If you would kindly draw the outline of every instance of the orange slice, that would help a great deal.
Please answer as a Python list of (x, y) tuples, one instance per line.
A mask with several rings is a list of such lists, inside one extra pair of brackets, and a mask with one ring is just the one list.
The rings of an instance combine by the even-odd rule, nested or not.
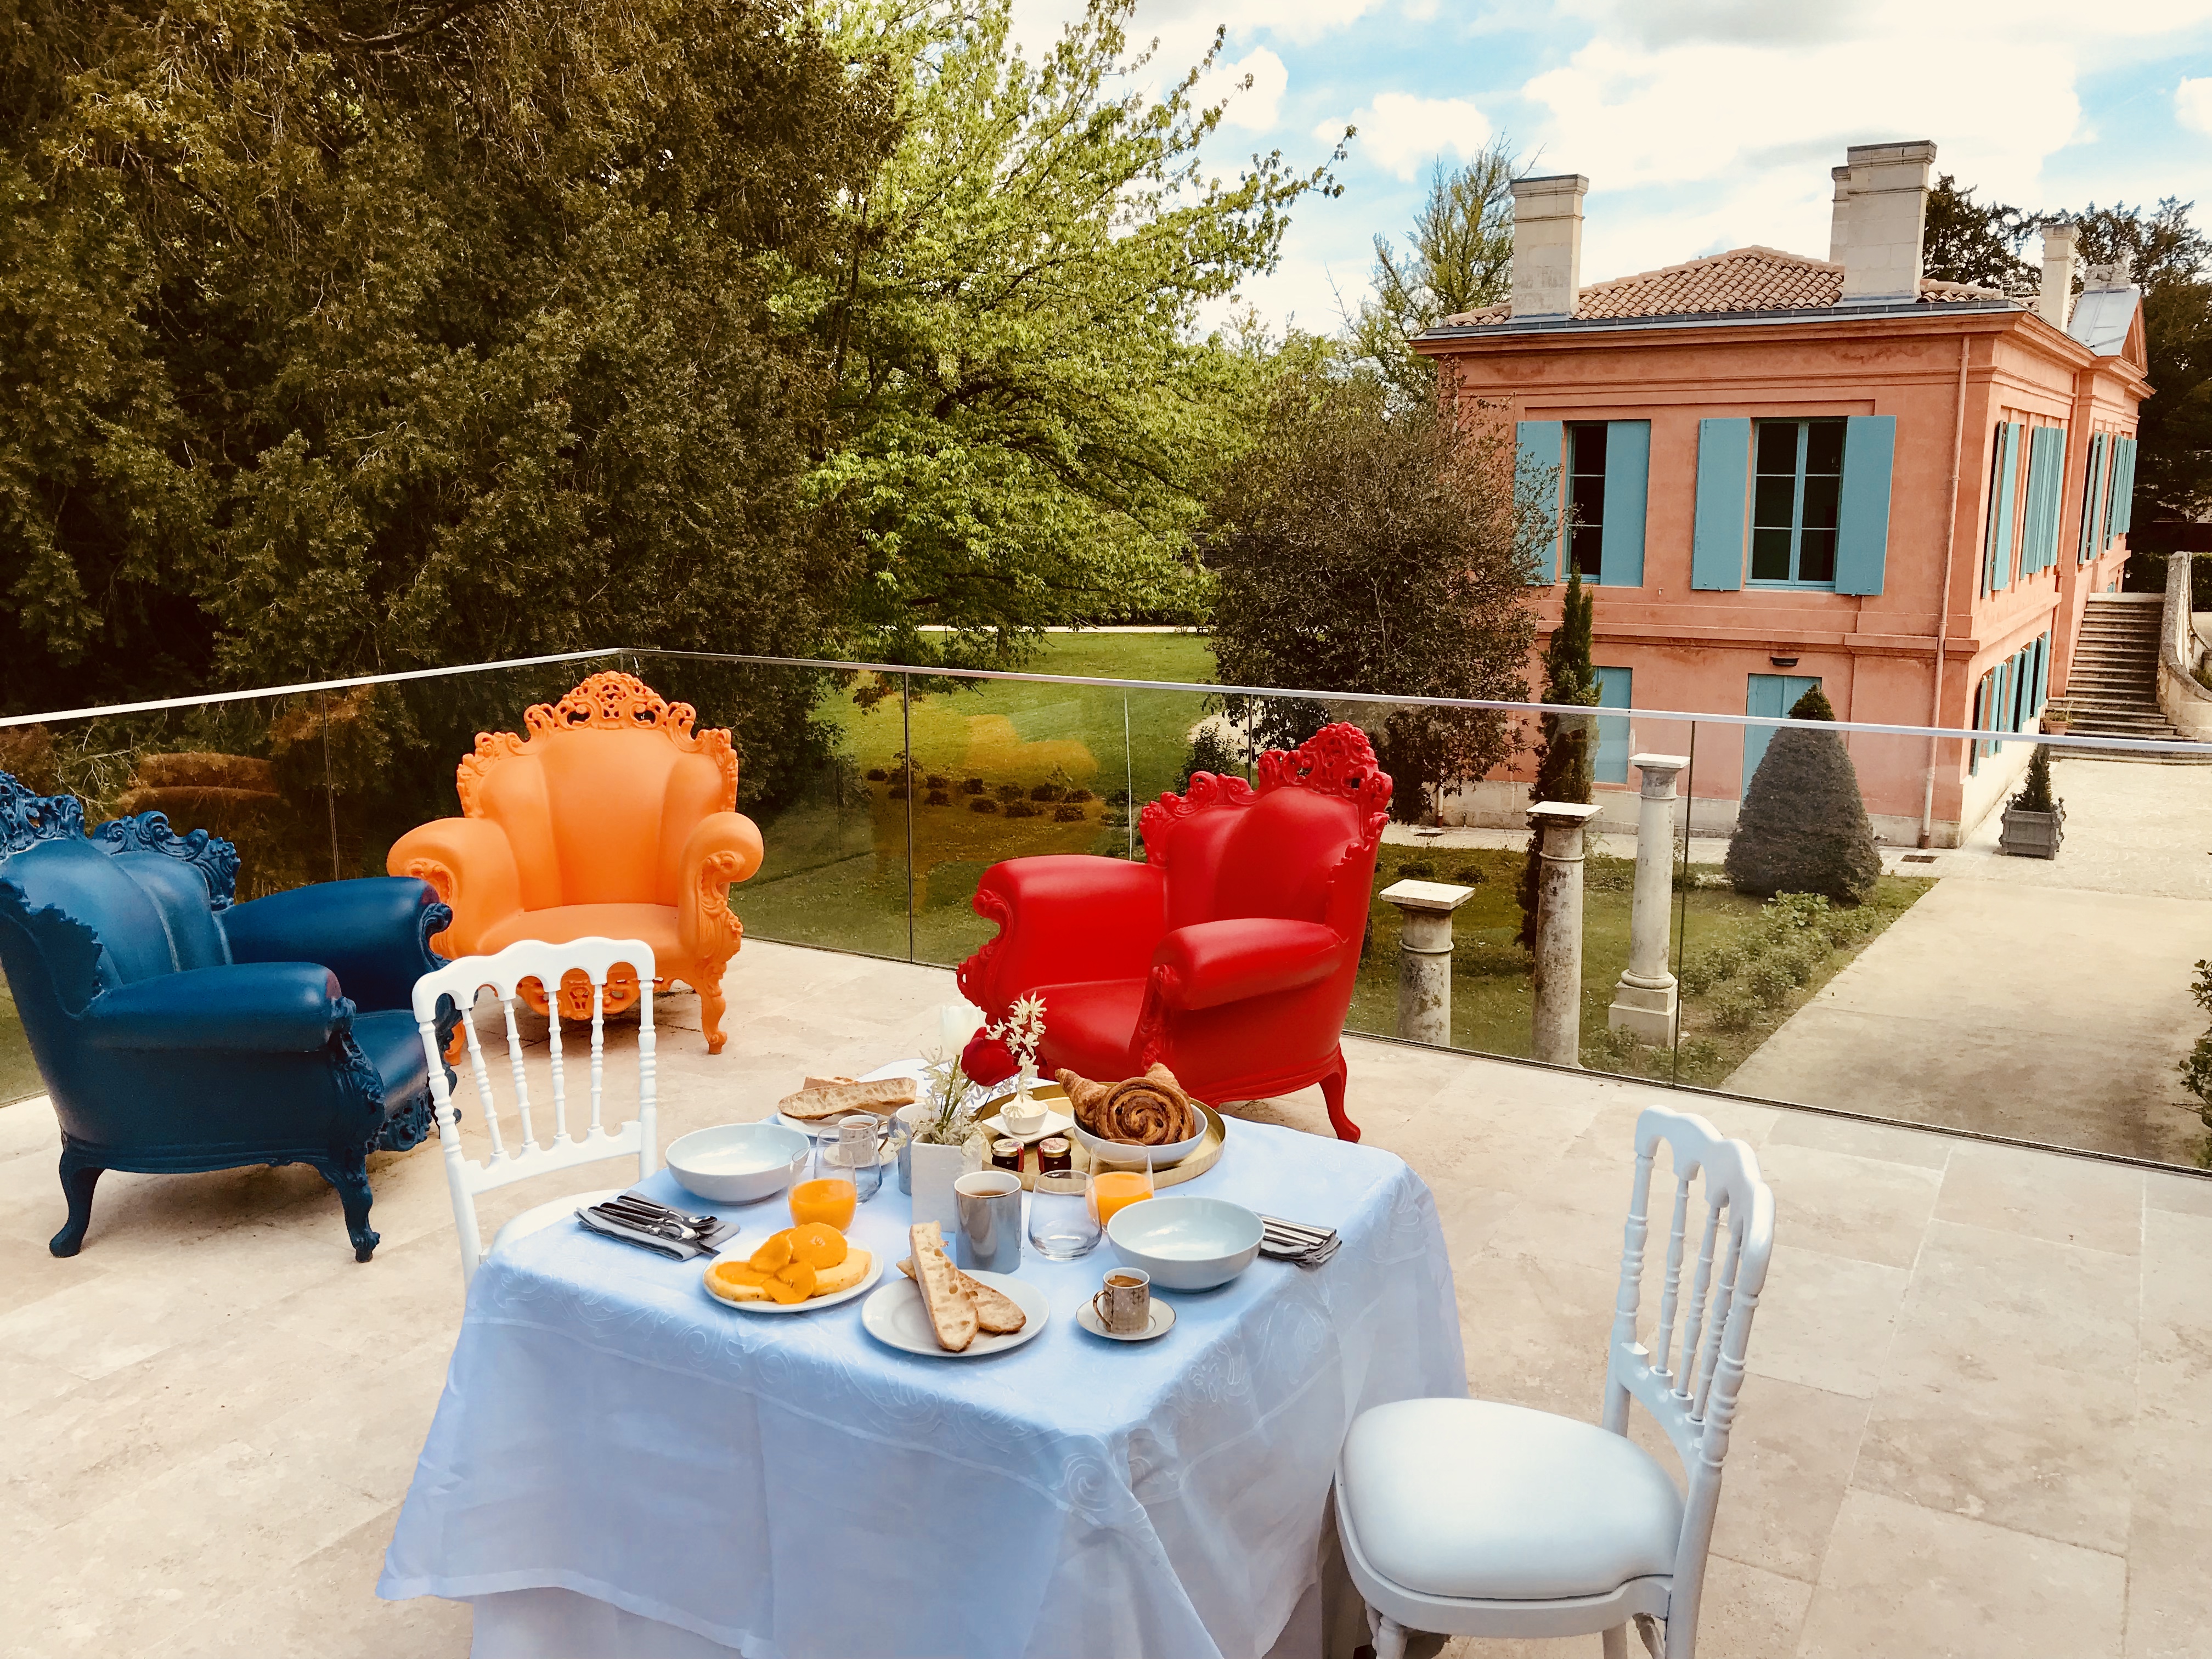
[(750, 1266), (769, 1273), (775, 1273), (789, 1265), (793, 1258), (793, 1240), (791, 1229), (773, 1235), (763, 1243), (750, 1259)]
[(783, 1268), (767, 1282), (765, 1287), (772, 1298), (780, 1304), (791, 1304), (805, 1301), (814, 1293), (817, 1282), (815, 1269), (802, 1263), (794, 1262)]
[(818, 1270), (836, 1267), (845, 1260), (848, 1249), (844, 1237), (838, 1230), (824, 1223), (806, 1223), (792, 1230), (792, 1260)]
[(724, 1260), (715, 1263), (709, 1272), (709, 1277), (726, 1287), (740, 1285), (758, 1288), (764, 1285), (770, 1274), (745, 1262), (732, 1260)]

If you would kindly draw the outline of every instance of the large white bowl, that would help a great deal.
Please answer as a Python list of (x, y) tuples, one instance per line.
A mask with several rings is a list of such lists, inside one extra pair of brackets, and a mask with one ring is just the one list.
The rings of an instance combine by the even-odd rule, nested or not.
[(811, 1148), (810, 1138), (801, 1131), (773, 1121), (724, 1125), (696, 1131), (679, 1138), (666, 1149), (666, 1164), (685, 1190), (718, 1203), (750, 1203), (768, 1198), (787, 1188)]
[(1112, 1140), (1089, 1132), (1079, 1123), (1071, 1124), (1072, 1132), (1090, 1152), (1113, 1158), (1132, 1158), (1148, 1152), (1153, 1170), (1163, 1170), (1192, 1153), (1205, 1138), (1208, 1125), (1202, 1111), (1197, 1133), (1185, 1139), (1149, 1146)]
[(1146, 1270), (1157, 1287), (1179, 1291), (1212, 1289), (1235, 1278), (1255, 1261), (1265, 1230), (1258, 1215), (1224, 1199), (1166, 1195), (1128, 1205), (1113, 1216), (1106, 1229), (1108, 1239), (1122, 1264)]

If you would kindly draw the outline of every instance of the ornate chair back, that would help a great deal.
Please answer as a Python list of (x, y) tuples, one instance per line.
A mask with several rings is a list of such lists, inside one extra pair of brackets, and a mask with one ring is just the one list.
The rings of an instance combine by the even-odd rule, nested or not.
[[(413, 992), (413, 1012), (429, 1064), (431, 1090), (449, 1182), (465, 1282), (485, 1253), (476, 1212), (477, 1194), (518, 1181), (603, 1159), (635, 1156), (641, 1181), (658, 1168), (655, 1043), (651, 994), (656, 968), (652, 947), (642, 942), (592, 937), (560, 944), (521, 940), (491, 956), (463, 957), (419, 979)], [(581, 998), (587, 984), (591, 1021), (587, 1121), (580, 1137), (571, 1131), (566, 1064), (559, 1020), (549, 1020), (550, 1100), (534, 1109), (515, 1006), (528, 979), (546, 991), (562, 986)], [(605, 1019), (610, 977), (620, 965), (634, 969), (640, 1001), (637, 1113), (631, 1121), (611, 1131), (604, 1122)], [(465, 1050), (491, 1152), (481, 1162), (465, 1156), (437, 1032), (439, 1003), (448, 997), (460, 1013)], [(489, 989), (501, 1006), (514, 1099), (513, 1133), (502, 1127), (493, 1079), (473, 1014), (480, 992)]]
[[(1635, 1173), (1625, 1234), (1620, 1283), (1609, 1348), (1602, 1425), (1625, 1436), (1632, 1399), (1642, 1404), (1664, 1431), (1683, 1467), (1686, 1487), (1682, 1533), (1674, 1575), (1669, 1624), (1692, 1632), (1753, 1320), (1772, 1248), (1774, 1202), (1748, 1145), (1724, 1138), (1703, 1117), (1655, 1107), (1642, 1113), (1637, 1124)], [(1637, 1336), (1656, 1150), (1662, 1140), (1671, 1151), (1674, 1184), (1654, 1340), (1648, 1347)], [(1692, 1188), (1701, 1176), (1703, 1188), (1692, 1231)]]
[(532, 910), (592, 903), (678, 904), (682, 896), (681, 854), (691, 830), (710, 813), (734, 810), (739, 768), (726, 729), (692, 730), (696, 713), (689, 704), (668, 702), (632, 675), (609, 672), (590, 677), (553, 705), (536, 705), (526, 710), (526, 738), (510, 732), (481, 733), (458, 769), (457, 786), (464, 816), (498, 823), (514, 850), (523, 908)]

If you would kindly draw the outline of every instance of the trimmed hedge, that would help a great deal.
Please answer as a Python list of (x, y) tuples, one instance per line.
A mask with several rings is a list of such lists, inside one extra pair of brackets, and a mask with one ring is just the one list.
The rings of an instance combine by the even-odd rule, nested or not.
[[(1745, 795), (1726, 856), (1725, 872), (1738, 892), (1763, 898), (1783, 893), (1820, 894), (1840, 904), (1856, 905), (1871, 895), (1882, 868), (1853, 766), (1840, 734), (1786, 727), (1776, 732)], [(1816, 686), (1791, 708), (1790, 719), (1833, 720), (1833, 711)]]

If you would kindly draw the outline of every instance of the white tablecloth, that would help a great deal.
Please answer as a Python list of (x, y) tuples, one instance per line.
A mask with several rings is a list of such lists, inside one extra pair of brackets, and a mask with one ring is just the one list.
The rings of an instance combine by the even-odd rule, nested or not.
[[(530, 1589), (566, 1589), (765, 1659), (862, 1659), (863, 1656), (1196, 1659), (1266, 1653), (1315, 1576), (1336, 1451), (1357, 1413), (1399, 1398), (1465, 1394), (1464, 1364), (1449, 1260), (1428, 1189), (1395, 1154), (1237, 1121), (1218, 1165), (1176, 1192), (1212, 1194), (1343, 1232), (1343, 1249), (1317, 1271), (1261, 1259), (1230, 1286), (1172, 1299), (1177, 1326), (1149, 1345), (1111, 1345), (1079, 1329), (1074, 1314), (1113, 1261), (1109, 1246), (1071, 1264), (1025, 1254), (1021, 1270), (1051, 1297), (1048, 1328), (1024, 1348), (976, 1361), (915, 1357), (878, 1345), (860, 1327), (860, 1303), (790, 1316), (744, 1314), (709, 1299), (698, 1263), (681, 1264), (564, 1225), (529, 1236), (484, 1262), (473, 1283), (445, 1390), (389, 1551), (379, 1595), (471, 1598)], [(892, 1264), (905, 1254), (908, 1204), (888, 1174), (884, 1191), (858, 1213), (851, 1236)], [(787, 1223), (781, 1200), (738, 1212), (750, 1238)], [(665, 1170), (647, 1188), (672, 1203), (688, 1201)]]

